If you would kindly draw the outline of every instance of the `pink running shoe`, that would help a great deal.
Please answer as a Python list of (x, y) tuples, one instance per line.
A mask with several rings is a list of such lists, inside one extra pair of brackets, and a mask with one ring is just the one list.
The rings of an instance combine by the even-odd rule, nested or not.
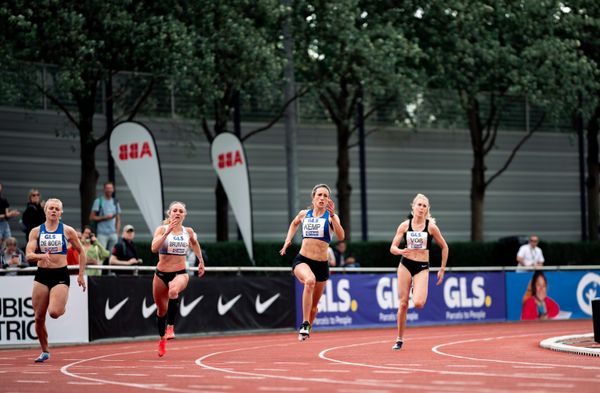
[(165, 338), (168, 340), (174, 339), (175, 337), (174, 330), (174, 326), (172, 325), (167, 325), (165, 334)]
[(158, 356), (161, 357), (165, 355), (166, 353), (166, 344), (167, 340), (165, 339), (160, 339), (159, 343), (158, 352)]

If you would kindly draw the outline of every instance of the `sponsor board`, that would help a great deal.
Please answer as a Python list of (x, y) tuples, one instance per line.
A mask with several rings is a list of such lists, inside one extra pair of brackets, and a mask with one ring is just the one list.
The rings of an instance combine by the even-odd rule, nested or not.
[[(0, 345), (31, 344), (39, 343), (35, 330), (34, 313), (31, 296), (34, 276), (16, 276), (12, 277), (0, 277)], [(50, 344), (79, 343), (89, 342), (88, 331), (88, 291), (85, 292), (77, 285), (76, 276), (70, 275), (69, 296), (65, 313), (56, 320), (46, 315), (46, 326)]]
[[(293, 327), (294, 318), (292, 277), (191, 277), (188, 286), (179, 296), (179, 310), (175, 324), (175, 333), (188, 334), (234, 330), (285, 328)], [(145, 336), (157, 335), (156, 316), (157, 309), (152, 296), (152, 277), (144, 276), (99, 276), (90, 278), (90, 340), (106, 338)]]
[[(417, 325), (439, 323), (457, 323), (491, 321), (501, 321), (505, 319), (504, 277), (502, 272), (493, 272), (489, 273), (465, 273), (447, 274), (442, 285), (436, 286), (436, 274), (430, 272), (427, 303), (423, 309), (416, 309), (410, 299), (406, 320), (408, 325)], [(332, 275), (318, 304), (319, 311), (314, 322), (314, 327), (336, 328), (396, 326), (399, 301), (397, 279), (396, 274), (379, 275), (373, 274), (347, 275)], [(302, 322), (302, 296), (303, 286), (296, 280), (296, 326)]]
[[(582, 270), (580, 271), (543, 271), (547, 281), (547, 295), (559, 305), (560, 311), (556, 319), (571, 319), (592, 318), (591, 300), (600, 296), (600, 270)], [(521, 320), (523, 298), (533, 274), (533, 271), (506, 272), (507, 314), (507, 320)]]

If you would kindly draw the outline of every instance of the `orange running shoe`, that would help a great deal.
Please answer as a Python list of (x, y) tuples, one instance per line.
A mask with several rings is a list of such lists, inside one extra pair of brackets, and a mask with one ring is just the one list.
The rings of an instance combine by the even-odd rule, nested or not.
[(172, 325), (167, 325), (165, 334), (165, 338), (168, 340), (174, 339), (175, 337), (174, 330), (174, 326)]
[(167, 340), (165, 339), (160, 339), (159, 343), (158, 352), (158, 356), (161, 357), (165, 355), (166, 353), (166, 344)]

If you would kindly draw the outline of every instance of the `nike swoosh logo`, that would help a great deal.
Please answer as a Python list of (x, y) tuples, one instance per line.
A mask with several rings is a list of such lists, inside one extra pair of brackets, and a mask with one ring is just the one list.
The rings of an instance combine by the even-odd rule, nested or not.
[(105, 306), (105, 316), (107, 320), (111, 320), (116, 314), (125, 304), (129, 299), (129, 297), (127, 297), (113, 307), (110, 307), (109, 303), (109, 299), (107, 299)]
[(227, 313), (241, 297), (242, 295), (240, 294), (223, 305), (222, 300), (222, 296), (219, 296), (218, 302), (217, 306), (219, 315), (223, 315)]
[(146, 303), (146, 299), (145, 296), (142, 305), (142, 314), (145, 320), (146, 319), (148, 318), (155, 312), (156, 308), (156, 304), (152, 304), (151, 306), (147, 306)]
[(180, 313), (182, 317), (185, 317), (190, 314), (194, 307), (203, 299), (204, 295), (202, 295), (187, 305), (186, 305), (184, 301), (185, 297), (182, 297), (180, 305)]
[(258, 314), (262, 314), (263, 313), (277, 300), (280, 295), (280, 292), (264, 302), (261, 303), (260, 298), (260, 294), (257, 295), (255, 303), (255, 307)]

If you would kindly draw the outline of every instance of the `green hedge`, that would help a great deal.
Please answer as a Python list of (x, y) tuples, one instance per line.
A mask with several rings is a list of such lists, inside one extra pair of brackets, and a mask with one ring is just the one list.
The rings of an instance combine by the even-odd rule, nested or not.
[[(450, 242), (449, 246), (450, 250), (448, 266), (460, 267), (475, 266), (515, 266), (519, 244), (515, 242)], [(600, 242), (541, 242), (540, 246), (543, 250), (547, 265), (600, 265)], [(370, 242), (352, 242), (348, 244), (348, 254), (354, 255), (362, 267), (394, 267), (398, 265), (399, 257), (394, 256), (389, 253), (390, 242), (380, 241)], [(208, 256), (207, 266), (252, 266), (244, 245), (241, 241), (228, 242), (206, 243), (202, 245)], [(280, 256), (279, 252), (283, 242), (255, 242), (254, 247), (256, 266), (291, 266), (291, 262), (299, 250), (299, 244), (295, 244), (288, 248), (285, 256)], [(136, 246), (140, 257), (144, 260), (144, 265), (155, 265), (158, 258), (156, 254), (151, 253), (149, 243), (138, 242)], [(434, 245), (431, 254), (431, 266), (439, 266), (441, 255), (439, 247)]]

